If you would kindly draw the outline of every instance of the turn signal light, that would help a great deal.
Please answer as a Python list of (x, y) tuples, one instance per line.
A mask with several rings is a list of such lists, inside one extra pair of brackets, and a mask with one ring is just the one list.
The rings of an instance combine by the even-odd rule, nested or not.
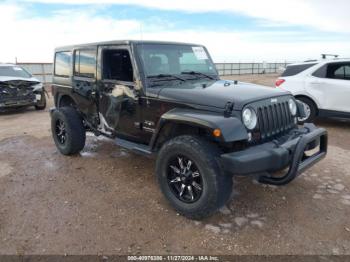
[(221, 130), (219, 129), (214, 129), (213, 132), (213, 136), (216, 137), (220, 137), (221, 135)]
[(286, 81), (283, 79), (277, 79), (275, 83), (275, 86), (278, 87)]

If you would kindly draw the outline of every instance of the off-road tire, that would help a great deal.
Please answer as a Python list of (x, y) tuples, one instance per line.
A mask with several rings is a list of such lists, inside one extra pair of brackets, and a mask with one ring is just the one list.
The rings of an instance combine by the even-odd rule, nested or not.
[[(210, 143), (199, 137), (188, 135), (182, 135), (174, 138), (165, 143), (160, 150), (158, 156), (156, 163), (156, 175), (162, 192), (173, 207), (181, 214), (191, 219), (202, 219), (211, 215), (224, 205), (230, 197), (232, 190), (232, 177), (223, 172), (218, 162), (218, 158), (220, 153), (216, 145)], [(168, 182), (168, 167), (170, 159), (178, 155), (186, 156), (194, 162), (198, 169), (202, 177), (203, 185), (203, 191), (199, 199), (193, 203), (186, 203), (178, 199), (172, 191)]]
[[(55, 143), (58, 149), (62, 154), (67, 155), (71, 155), (79, 153), (83, 149), (85, 145), (86, 137), (86, 132), (83, 125), (83, 119), (75, 109), (71, 107), (63, 107), (53, 112), (51, 118), (51, 125), (52, 135)], [(58, 121), (62, 121), (64, 123), (66, 130), (66, 138), (64, 143), (60, 142), (57, 133), (56, 124), (57, 126)]]
[(46, 107), (46, 99), (45, 92), (42, 92), (41, 97), (41, 99), (39, 103), (35, 105), (35, 109), (38, 110), (44, 110)]
[(298, 124), (308, 123), (312, 123), (315, 119), (317, 115), (317, 107), (313, 101), (312, 100), (305, 97), (298, 97), (297, 100), (301, 101), (301, 102), (306, 104), (310, 109), (310, 114), (308, 118), (302, 120), (298, 119)]

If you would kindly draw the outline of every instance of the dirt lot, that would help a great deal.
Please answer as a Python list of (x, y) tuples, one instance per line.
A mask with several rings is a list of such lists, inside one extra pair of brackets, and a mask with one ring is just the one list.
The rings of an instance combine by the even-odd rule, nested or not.
[[(200, 222), (192, 221), (176, 214), (160, 193), (154, 175), (154, 162), (117, 147), (108, 139), (89, 136), (84, 151), (78, 156), (66, 157), (59, 154), (50, 135), (49, 112), (29, 109), (0, 115), (0, 254), (194, 254), (350, 254), (350, 122), (342, 120), (319, 120), (318, 125), (326, 127), (329, 132), (329, 153), (326, 159), (287, 186), (279, 188), (258, 184), (250, 177), (234, 179), (234, 192), (228, 205), (215, 216)], [(276, 76), (242, 76), (233, 78), (272, 85)]]

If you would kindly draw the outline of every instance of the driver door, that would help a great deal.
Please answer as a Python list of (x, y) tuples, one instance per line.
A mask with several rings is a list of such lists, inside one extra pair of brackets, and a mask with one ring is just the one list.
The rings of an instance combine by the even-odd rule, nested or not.
[(99, 96), (98, 101), (99, 115), (101, 128), (106, 132), (123, 138), (127, 138), (135, 141), (139, 141), (140, 135), (140, 111), (139, 99), (140, 93), (137, 87), (134, 75), (134, 67), (131, 58), (129, 46), (100, 46), (98, 50), (100, 75), (98, 83)]

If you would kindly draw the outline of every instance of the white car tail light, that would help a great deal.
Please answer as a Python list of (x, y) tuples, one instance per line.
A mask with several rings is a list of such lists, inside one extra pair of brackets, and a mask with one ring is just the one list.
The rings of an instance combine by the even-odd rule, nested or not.
[(285, 79), (277, 79), (275, 83), (275, 86), (278, 87), (284, 83), (285, 81)]

